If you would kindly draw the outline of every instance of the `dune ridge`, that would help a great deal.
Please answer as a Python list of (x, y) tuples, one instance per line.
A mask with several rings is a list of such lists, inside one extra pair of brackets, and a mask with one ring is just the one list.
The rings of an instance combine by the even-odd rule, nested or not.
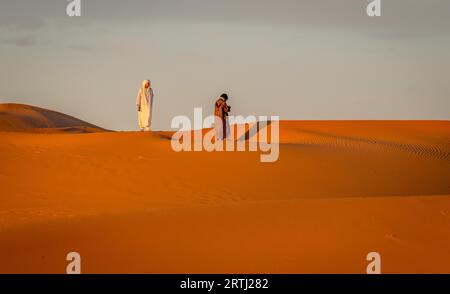
[(28, 132), (51, 133), (61, 132), (78, 133), (88, 133), (106, 131), (107, 130), (65, 114), (51, 110), (29, 105), (12, 103), (2, 103), (0, 106), (0, 131), (21, 132)]

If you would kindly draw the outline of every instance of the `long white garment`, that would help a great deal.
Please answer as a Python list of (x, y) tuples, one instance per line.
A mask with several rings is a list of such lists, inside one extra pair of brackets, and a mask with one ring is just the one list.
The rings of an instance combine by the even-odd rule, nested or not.
[(150, 130), (151, 126), (152, 114), (153, 98), (154, 96), (152, 88), (144, 88), (147, 80), (142, 83), (142, 87), (139, 89), (136, 101), (136, 105), (137, 105), (139, 110), (138, 113), (138, 123), (140, 130), (146, 130), (144, 131)]

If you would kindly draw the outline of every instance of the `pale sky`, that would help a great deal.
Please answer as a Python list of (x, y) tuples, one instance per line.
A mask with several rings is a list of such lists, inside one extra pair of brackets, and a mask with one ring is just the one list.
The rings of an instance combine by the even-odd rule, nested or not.
[(366, 15), (367, 0), (147, 0), (81, 0), (82, 17), (67, 17), (66, 11), (67, 0), (0, 0), (0, 102), (14, 102), (30, 104), (63, 112), (106, 128), (118, 130), (137, 130), (135, 98), (142, 79), (151, 79), (155, 93), (153, 129), (169, 129), (171, 120), (176, 115), (193, 115), (193, 107), (203, 107), (205, 114), (211, 114), (216, 97), (227, 91), (234, 115), (279, 115), (281, 119), (450, 119), (450, 0), (382, 0), (382, 16), (371, 18)]

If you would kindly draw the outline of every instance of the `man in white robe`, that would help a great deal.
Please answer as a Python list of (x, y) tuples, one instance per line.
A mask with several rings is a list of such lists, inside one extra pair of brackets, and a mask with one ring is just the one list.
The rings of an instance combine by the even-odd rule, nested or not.
[(154, 95), (150, 80), (144, 80), (141, 87), (138, 92), (136, 100), (136, 104), (138, 113), (138, 124), (141, 131), (151, 131), (152, 108), (153, 104), (153, 99)]

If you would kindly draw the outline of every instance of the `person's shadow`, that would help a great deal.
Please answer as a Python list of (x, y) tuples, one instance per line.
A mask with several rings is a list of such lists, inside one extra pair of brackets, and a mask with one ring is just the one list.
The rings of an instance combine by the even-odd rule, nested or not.
[[(245, 141), (250, 139), (250, 138), (251, 133), (254, 137), (259, 131), (261, 131), (260, 127), (262, 125), (260, 121), (258, 121), (241, 136), (236, 140), (239, 141)], [(264, 127), (268, 128), (271, 124), (271, 120), (268, 120)]]

